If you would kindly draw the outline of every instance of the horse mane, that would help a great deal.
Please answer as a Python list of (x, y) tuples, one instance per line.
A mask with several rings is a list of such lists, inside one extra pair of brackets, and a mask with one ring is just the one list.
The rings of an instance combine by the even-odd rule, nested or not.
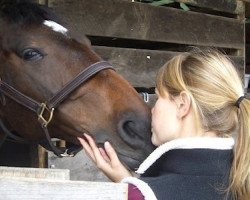
[(60, 19), (56, 16), (52, 10), (42, 5), (37, 4), (32, 2), (29, 0), (0, 0), (0, 17), (9, 22), (19, 24), (39, 24), (43, 23), (44, 20), (50, 20), (54, 21), (58, 23), (62, 23)]

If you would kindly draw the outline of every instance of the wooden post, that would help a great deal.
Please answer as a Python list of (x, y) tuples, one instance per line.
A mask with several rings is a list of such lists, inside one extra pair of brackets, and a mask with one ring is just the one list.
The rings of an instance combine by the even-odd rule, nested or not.
[(46, 149), (45, 149), (41, 146), (37, 144), (30, 144), (30, 151), (31, 165), (29, 166), (36, 168), (47, 168), (47, 153)]

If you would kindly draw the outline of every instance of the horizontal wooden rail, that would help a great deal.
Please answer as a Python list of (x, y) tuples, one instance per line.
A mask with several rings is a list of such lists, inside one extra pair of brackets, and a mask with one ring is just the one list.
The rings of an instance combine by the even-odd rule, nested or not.
[[(124, 77), (135, 87), (142, 87), (149, 88), (155, 86), (155, 79), (158, 69), (170, 59), (174, 56), (180, 52), (166, 51), (151, 50), (139, 49), (123, 48), (107, 47), (95, 46), (94, 49), (103, 59), (109, 61), (114, 67), (117, 71), (119, 73)], [(236, 68), (240, 71), (241, 74), (244, 74), (244, 57), (238, 56), (232, 56), (231, 59), (235, 64)]]
[[(242, 0), (241, 1), (235, 0), (231, 0), (227, 1), (223, 0), (218, 0), (214, 1), (210, 0), (174, 0), (174, 2), (185, 3), (187, 6), (190, 5), (197, 7), (214, 10), (222, 12), (224, 12), (232, 14), (241, 14), (244, 12), (244, 8), (243, 4)], [(243, 0), (243, 1), (250, 2), (250, 0)], [(130, 2), (133, 0), (126, 0)], [(134, 0), (139, 2), (141, 2), (138, 0)]]
[(99, 200), (127, 200), (127, 184), (116, 183), (108, 182), (100, 182), (78, 181), (69, 181), (69, 170), (51, 169), (20, 168), (16, 168), (0, 167), (0, 199), (16, 200), (17, 199), (58, 199), (76, 199)]
[[(67, 169), (49, 169), (33, 168), (29, 168), (11, 167), (0, 167), (0, 176), (1, 178), (8, 177), (28, 178), (45, 179), (64, 180), (69, 180), (70, 176), (69, 170)], [(1, 188), (1, 184), (0, 186)]]
[(222, 12), (225, 12), (235, 14), (243, 14), (244, 12), (244, 6), (242, 1), (234, 0), (227, 1), (223, 0), (210, 1), (204, 0), (174, 0), (177, 2), (184, 3), (188, 5), (197, 6), (197, 7), (206, 8)]
[(104, 200), (127, 200), (127, 184), (123, 184), (103, 182), (72, 181), (49, 180), (43, 179), (21, 178), (12, 178), (0, 177), (0, 199), (16, 200), (19, 199), (42, 199), (46, 200), (50, 199), (54, 199), (58, 200), (63, 199), (69, 199)]
[(61, 14), (63, 18), (77, 30), (87, 35), (107, 37), (132, 39), (182, 44), (205, 46), (210, 46), (226, 48), (243, 49), (244, 47), (244, 24), (241, 20), (220, 16), (181, 10), (168, 7), (157, 7), (146, 4), (136, 2), (134, 3), (126, 1), (100, 0), (63, 0), (49, 0), (49, 6), (53, 8), (57, 13)]

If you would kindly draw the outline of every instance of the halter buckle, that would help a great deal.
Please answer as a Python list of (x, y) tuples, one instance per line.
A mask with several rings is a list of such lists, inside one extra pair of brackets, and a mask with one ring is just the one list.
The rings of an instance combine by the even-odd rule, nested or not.
[[(40, 108), (40, 109), (37, 114), (38, 114), (38, 121), (43, 125), (41, 126), (47, 127), (48, 123), (49, 124), (53, 117), (54, 108), (49, 109), (45, 103), (41, 103)], [(48, 115), (48, 119), (46, 116), (47, 119), (45, 119), (44, 115), (43, 117), (45, 110)]]

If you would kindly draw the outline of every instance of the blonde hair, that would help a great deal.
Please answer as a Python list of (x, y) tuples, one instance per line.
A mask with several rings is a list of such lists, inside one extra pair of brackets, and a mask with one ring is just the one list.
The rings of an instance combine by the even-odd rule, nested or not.
[(250, 103), (248, 99), (243, 99), (238, 108), (235, 104), (239, 98), (244, 94), (242, 82), (235, 68), (227, 56), (213, 49), (205, 50), (195, 49), (192, 51), (180, 54), (174, 57), (161, 68), (157, 74), (156, 85), (158, 91), (162, 97), (166, 91), (173, 97), (178, 96), (183, 90), (189, 94), (196, 123), (196, 127), (205, 131), (213, 131), (220, 137), (235, 137), (235, 142), (233, 160), (230, 175), (228, 190), (234, 199), (239, 199), (241, 200), (250, 198), (250, 132), (249, 128), (250, 120)]

